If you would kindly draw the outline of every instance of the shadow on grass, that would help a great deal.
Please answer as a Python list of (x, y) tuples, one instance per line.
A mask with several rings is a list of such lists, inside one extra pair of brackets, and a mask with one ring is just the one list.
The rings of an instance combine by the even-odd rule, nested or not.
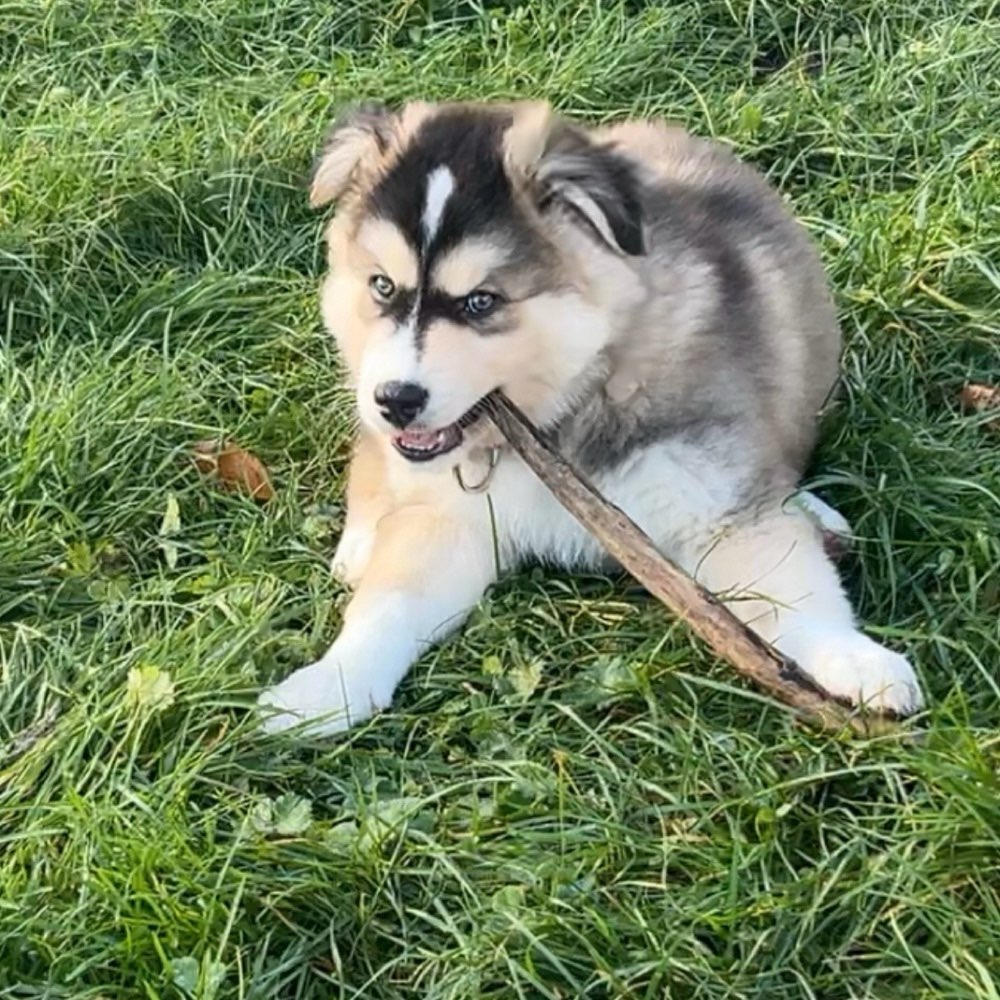
[(109, 337), (139, 324), (132, 336), (155, 344), (161, 337), (162, 322), (147, 322), (167, 311), (174, 312), (173, 323), (183, 322), (184, 307), (193, 289), (208, 282), (216, 291), (197, 296), (203, 314), (205, 307), (239, 312), (253, 306), (253, 291), (262, 280), (286, 282), (319, 275), (321, 217), (309, 208), (306, 193), (307, 159), (300, 158), (279, 164), (262, 160), (207, 165), (200, 172), (176, 175), (166, 184), (152, 184), (121, 196), (99, 220), (77, 218), (39, 232), (10, 233), (0, 241), (0, 301), (8, 303), (8, 347), (29, 347), (41, 333), (88, 338), (105, 327)]

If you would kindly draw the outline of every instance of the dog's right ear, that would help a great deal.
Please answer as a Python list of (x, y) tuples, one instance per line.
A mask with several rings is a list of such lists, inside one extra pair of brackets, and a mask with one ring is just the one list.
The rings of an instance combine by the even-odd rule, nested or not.
[(310, 203), (312, 207), (320, 207), (340, 197), (348, 187), (359, 166), (369, 158), (384, 153), (388, 147), (395, 116), (386, 106), (375, 102), (365, 102), (347, 109), (336, 121), (327, 136), (314, 168), (310, 188)]
[(590, 230), (613, 252), (623, 255), (641, 255), (645, 253), (642, 212), (637, 183), (629, 165), (606, 147), (594, 143), (583, 130), (560, 119), (546, 102), (520, 102), (512, 108), (512, 122), (504, 137), (504, 156), (509, 173), (535, 186), (537, 203), (541, 209), (551, 205), (559, 205)]

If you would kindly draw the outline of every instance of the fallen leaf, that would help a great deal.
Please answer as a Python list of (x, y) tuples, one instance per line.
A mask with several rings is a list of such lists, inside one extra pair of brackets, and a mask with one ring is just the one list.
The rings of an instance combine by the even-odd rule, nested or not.
[(215, 473), (222, 488), (231, 491), (242, 491), (257, 501), (264, 502), (275, 496), (267, 469), (255, 455), (230, 441), (219, 442), (211, 440), (197, 442), (194, 446), (194, 462), (199, 471), (205, 474)]
[(959, 402), (966, 411), (981, 413), (997, 409), (998, 413), (997, 418), (988, 420), (983, 426), (995, 432), (1000, 432), (1000, 387), (993, 386), (981, 383), (966, 383), (959, 393)]
[(167, 540), (161, 540), (160, 546), (164, 554), (165, 561), (171, 570), (175, 569), (178, 561), (179, 554), (179, 550), (177, 545)]
[(201, 964), (194, 956), (188, 955), (170, 960), (171, 979), (174, 985), (187, 996), (197, 996), (202, 1000), (210, 1000), (215, 997), (225, 978), (227, 966), (204, 955)]
[(508, 675), (515, 692), (523, 698), (527, 699), (534, 693), (542, 678), (542, 672), (540, 664), (535, 660), (530, 663), (517, 666)]
[(327, 831), (324, 837), (324, 844), (331, 850), (340, 852), (349, 848), (357, 840), (359, 829), (358, 824), (353, 820), (348, 820), (336, 824)]
[(168, 495), (166, 509), (164, 513), (160, 528), (160, 546), (163, 551), (167, 563), (170, 569), (174, 569), (177, 563), (179, 552), (177, 545), (170, 541), (170, 536), (177, 534), (181, 526), (179, 506), (176, 498), (172, 493)]
[(166, 709), (174, 703), (175, 689), (169, 673), (154, 665), (146, 665), (130, 669), (128, 674), (126, 692), (126, 699), (132, 709), (141, 708), (156, 710)]
[(482, 663), (482, 672), (488, 676), (501, 676), (503, 673), (503, 666), (499, 657), (491, 654), (485, 657)]
[(294, 836), (304, 833), (309, 827), (312, 821), (312, 803), (307, 799), (289, 793), (279, 797), (274, 804), (274, 833), (283, 836)]
[(226, 967), (223, 963), (210, 959), (206, 956), (202, 962), (204, 987), (202, 994), (203, 1000), (212, 1000), (217, 994), (225, 979), (226, 973)]
[(1000, 408), (1000, 388), (980, 383), (967, 383), (960, 392), (960, 399), (966, 408), (978, 411), (993, 408)]
[(197, 988), (199, 976), (199, 963), (193, 956), (184, 956), (177, 958), (171, 959), (170, 964), (172, 982), (180, 990), (191, 997)]
[(250, 814), (250, 825), (258, 832), (264, 834), (272, 833), (274, 826), (274, 801), (269, 797), (264, 797), (256, 802)]
[(522, 909), (525, 899), (525, 890), (522, 885), (512, 884), (503, 887), (492, 894), (491, 903), (494, 909), (502, 913), (515, 914)]
[(309, 800), (293, 794), (289, 793), (280, 796), (276, 801), (267, 796), (256, 803), (250, 815), (250, 823), (258, 832), (266, 835), (295, 836), (304, 833), (312, 823), (312, 805)]
[(419, 810), (425, 804), (425, 800), (414, 796), (400, 796), (373, 802), (362, 821), (356, 839), (356, 846), (359, 851), (366, 853), (377, 849), (391, 837), (405, 833), (409, 827), (425, 827), (424, 832), (430, 832), (426, 828), (427, 824), (420, 822)]
[(178, 502), (175, 495), (171, 494), (168, 495), (166, 507), (161, 524), (160, 531), (161, 536), (168, 536), (177, 533), (181, 526), (180, 514)]

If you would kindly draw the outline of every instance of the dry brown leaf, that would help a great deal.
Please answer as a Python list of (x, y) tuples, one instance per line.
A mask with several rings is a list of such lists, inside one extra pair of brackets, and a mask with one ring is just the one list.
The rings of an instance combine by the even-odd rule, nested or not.
[(985, 427), (996, 432), (1000, 432), (1000, 387), (993, 386), (981, 383), (966, 383), (959, 393), (959, 402), (965, 410), (980, 413), (994, 410), (998, 410), (998, 417), (985, 423)]
[(215, 473), (222, 488), (231, 491), (239, 491), (262, 503), (275, 496), (267, 469), (256, 456), (230, 441), (219, 442), (214, 440), (198, 441), (194, 446), (194, 462), (199, 471), (205, 474)]

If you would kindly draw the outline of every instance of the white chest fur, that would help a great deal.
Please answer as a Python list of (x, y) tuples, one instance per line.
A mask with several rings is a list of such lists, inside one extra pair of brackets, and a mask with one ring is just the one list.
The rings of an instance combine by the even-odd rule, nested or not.
[[(596, 478), (593, 485), (639, 524), (668, 555), (689, 567), (728, 513), (740, 505), (742, 486), (740, 471), (712, 460), (707, 452), (687, 443), (658, 443), (639, 452), (621, 466)], [(536, 559), (568, 568), (597, 568), (606, 565), (607, 560), (598, 542), (571, 516), (517, 456), (507, 454), (496, 470), (488, 498), (504, 569)]]

